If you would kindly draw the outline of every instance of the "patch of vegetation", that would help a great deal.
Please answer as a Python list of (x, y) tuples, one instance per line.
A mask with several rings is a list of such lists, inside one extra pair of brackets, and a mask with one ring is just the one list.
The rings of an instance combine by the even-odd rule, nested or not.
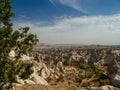
[(82, 87), (85, 87), (90, 86), (90, 82), (86, 82), (88, 83), (84, 83), (83, 82)]
[(76, 78), (77, 83), (81, 83), (84, 78), (85, 80), (86, 76), (85, 75), (81, 75), (81, 73), (79, 73)]
[[(82, 84), (82, 86), (87, 87), (85, 86), (89, 86), (91, 82), (95, 83), (94, 82), (95, 79), (97, 83), (98, 81), (98, 85), (101, 85), (99, 86), (104, 85), (109, 85), (110, 83), (110, 81), (108, 77), (104, 74), (102, 70), (98, 69), (97, 67), (84, 64), (80, 64), (80, 69), (82, 69), (82, 72), (80, 72), (76, 78), (76, 82), (80, 84), (82, 81), (82, 80), (86, 79), (87, 80), (93, 78), (93, 81), (87, 82)], [(83, 71), (85, 73), (82, 73)]]
[(90, 67), (88, 65), (84, 64), (79, 64), (79, 67), (82, 69), (88, 69)]
[(70, 61), (68, 60), (64, 60), (63, 65), (70, 65)]
[[(34, 63), (30, 63), (26, 64), (23, 64), (22, 68), (23, 67), (21, 74), (20, 72), (20, 76), (22, 79), (26, 79), (29, 78), (32, 73), (33, 73), (33, 68), (32, 70), (33, 64)], [(23, 71), (23, 69), (24, 69), (24, 70)]]
[(100, 83), (101, 87), (103, 85), (110, 85), (111, 83), (109, 79), (102, 79), (101, 81), (100, 79)]

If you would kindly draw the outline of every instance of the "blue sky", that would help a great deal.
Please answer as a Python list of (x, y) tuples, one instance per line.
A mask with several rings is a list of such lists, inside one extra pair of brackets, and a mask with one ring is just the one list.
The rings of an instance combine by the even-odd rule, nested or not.
[(88, 45), (92, 44), (101, 45), (119, 45), (120, 43), (120, 39), (119, 41), (120, 35), (120, 0), (33, 0), (12, 0), (13, 9), (11, 10), (15, 13), (15, 17), (12, 19), (14, 23), (14, 27), (17, 28), (23, 26), (28, 26), (31, 28), (30, 31), (31, 32), (38, 35), (38, 36), (40, 43), (53, 44), (73, 44)]

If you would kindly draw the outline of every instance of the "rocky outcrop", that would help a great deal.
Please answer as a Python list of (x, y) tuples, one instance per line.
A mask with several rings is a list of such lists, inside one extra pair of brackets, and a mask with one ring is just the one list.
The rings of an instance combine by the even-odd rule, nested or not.
[(116, 74), (114, 74), (111, 78), (111, 84), (117, 87), (120, 87), (120, 75)]
[(35, 73), (34, 72), (31, 76), (31, 78), (27, 79), (24, 80), (19, 78), (18, 76), (17, 81), (17, 83), (22, 85), (27, 84), (38, 84), (45, 85), (49, 85), (47, 81), (42, 77)]
[[(35, 51), (34, 52), (33, 54), (35, 58), (36, 62), (34, 69), (37, 74), (45, 79), (49, 78), (53, 80), (57, 78), (62, 75), (63, 76), (64, 76), (65, 70), (65, 65), (74, 66), (79, 66), (81, 64), (88, 64), (96, 66), (101, 66), (108, 65), (108, 67), (110, 70), (108, 75), (113, 83), (116, 83), (116, 78), (119, 79), (118, 69), (117, 68), (117, 73), (115, 67), (112, 68), (110, 64), (111, 64), (112, 61), (117, 60), (115, 61), (120, 61), (120, 50), (108, 49), (101, 49), (103, 48), (97, 49), (89, 49), (73, 48), (49, 48), (45, 49), (45, 48), (43, 49), (39, 49)], [(115, 72), (118, 74), (114, 74)], [(112, 74), (111, 72), (112, 70)]]
[[(34, 59), (34, 57), (31, 57), (28, 55), (23, 54), (23, 56), (22, 54), (20, 60), (23, 61), (29, 61)], [(15, 60), (16, 53), (15, 50), (11, 50), (9, 54), (10, 60)]]
[(120, 89), (113, 86), (107, 85), (99, 87), (91, 87), (85, 90), (120, 90)]
[(34, 73), (31, 78), (32, 81), (36, 83), (35, 84), (48, 85), (47, 81), (42, 77), (41, 77)]
[(108, 75), (111, 80), (111, 84), (115, 86), (120, 87), (120, 63), (118, 61), (114, 60), (108, 65)]
[(41, 69), (40, 76), (44, 78), (45, 79), (49, 77), (50, 75), (50, 71), (45, 64), (43, 64), (43, 68)]
[(25, 79), (27, 80), (24, 80), (24, 84), (37, 84), (37, 83), (29, 79)]
[(39, 49), (38, 51), (34, 51), (34, 56), (36, 59), (34, 60), (41, 61), (45, 61), (47, 66), (50, 66), (51, 62), (55, 62), (53, 63), (56, 64), (58, 63), (55, 63), (56, 60), (60, 61), (64, 62), (62, 61), (68, 60), (70, 64), (71, 61), (72, 63), (72, 65), (76, 65), (76, 63), (81, 63), (85, 64), (86, 63), (93, 64), (99, 62), (101, 60), (102, 60), (102, 64), (109, 64), (112, 60), (116, 59), (114, 60), (120, 61), (120, 50), (103, 49), (87, 49), (71, 48), (61, 48), (53, 49), (55, 48), (51, 48), (47, 49)]
[[(34, 63), (34, 67), (33, 68), (34, 72), (29, 79), (24, 80), (18, 79), (18, 82), (23, 85), (26, 84), (37, 84), (48, 85), (49, 80), (61, 80), (61, 78), (64, 82), (65, 79), (63, 79), (65, 75), (65, 77), (70, 79), (73, 80), (74, 84), (76, 82), (74, 78), (76, 74), (76, 72), (81, 74), (85, 72), (77, 72), (80, 67), (80, 64), (88, 64), (97, 66), (108, 65), (108, 72), (107, 74), (111, 80), (111, 84), (117, 87), (119, 87), (120, 85), (120, 63), (119, 65), (120, 57), (120, 52), (119, 50), (97, 49), (89, 49), (71, 48), (48, 48), (46, 49), (38, 49), (38, 51), (34, 51), (33, 55), (34, 59), (32, 62)], [(88, 89), (89, 90), (120, 90), (112, 86), (106, 85), (105, 86), (99, 87), (92, 87)], [(22, 61), (29, 61), (29, 57), (28, 59), (24, 54), (24, 57)], [(71, 67), (75, 68), (75, 71), (73, 68), (71, 71), (69, 70)], [(69, 69), (67, 71), (66, 67), (67, 65)], [(66, 72), (69, 73), (67, 77), (67, 75)], [(87, 89), (84, 88), (83, 90), (87, 90)], [(14, 57), (12, 54), (10, 55), (13, 57)], [(74, 72), (74, 76), (73, 74)], [(48, 79), (48, 83), (47, 81)], [(69, 83), (71, 83), (70, 81)], [(68, 72), (69, 71), (71, 72)]]
[(27, 84), (38, 84), (45, 85), (49, 85), (47, 81), (45, 79), (50, 76), (50, 72), (46, 65), (47, 64), (45, 64), (42, 62), (34, 61), (33, 58), (30, 57), (26, 55), (23, 55), (20, 60), (22, 60), (24, 62), (28, 61), (26, 62), (32, 62), (34, 64), (33, 69), (34, 73), (31, 75), (29, 79), (26, 79), (24, 80), (17, 76), (17, 83), (22, 85)]

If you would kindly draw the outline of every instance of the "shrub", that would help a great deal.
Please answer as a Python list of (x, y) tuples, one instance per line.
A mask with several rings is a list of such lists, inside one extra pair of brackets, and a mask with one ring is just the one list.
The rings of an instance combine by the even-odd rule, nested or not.
[(108, 79), (102, 79), (104, 80), (100, 80), (100, 84), (101, 86), (104, 85), (110, 85), (110, 80)]
[(85, 87), (90, 86), (90, 82), (86, 82), (88, 83), (84, 83), (83, 82), (82, 87)]
[(30, 76), (33, 72), (32, 68), (33, 64), (34, 63), (27, 63), (29, 64), (24, 64), (23, 68), (25, 69), (20, 73), (20, 77), (23, 79), (26, 79), (30, 77)]
[(77, 78), (76, 76), (76, 81), (79, 83), (81, 83), (84, 78), (85, 80), (86, 76), (84, 75), (78, 74)]
[(78, 66), (82, 69), (85, 69), (90, 68), (85, 64), (81, 64)]
[(70, 65), (70, 61), (68, 60), (64, 60), (63, 65)]

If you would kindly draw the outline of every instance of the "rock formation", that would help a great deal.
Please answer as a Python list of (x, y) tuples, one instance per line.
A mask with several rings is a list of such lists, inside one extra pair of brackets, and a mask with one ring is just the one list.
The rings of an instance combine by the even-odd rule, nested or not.
[[(84, 89), (82, 90), (118, 90), (120, 89), (114, 87), (120, 87), (120, 50), (108, 49), (99, 48), (97, 49), (92, 48), (84, 49), (77, 47), (77, 48), (72, 47), (68, 48), (61, 47), (59, 48), (44, 48), (35, 50), (33, 53), (34, 60), (31, 61), (34, 63), (34, 67), (33, 68), (34, 72), (29, 79), (23, 80), (22, 81), (19, 77), (18, 79), (18, 83), (23, 84), (33, 84), (52, 85), (68, 83), (65, 85), (71, 85), (72, 82), (75, 86), (80, 86), (81, 79), (82, 79), (85, 77), (82, 77), (84, 76), (91, 77), (91, 81), (93, 79), (97, 80), (94, 76), (96, 75), (91, 76), (92, 74), (93, 73), (88, 71), (91, 70), (90, 67), (95, 69), (96, 71), (96, 73), (95, 74), (101, 75), (100, 72), (97, 71), (98, 69), (93, 68), (96, 67), (107, 66), (107, 74), (105, 73), (103, 74), (108, 76), (111, 82), (111, 87), (110, 85), (106, 85), (99, 87), (92, 87), (92, 83), (90, 87), (91, 88), (86, 89), (83, 87)], [(79, 83), (76, 84), (76, 77), (79, 73), (80, 74), (78, 80)], [(89, 81), (88, 78), (85, 78), (85, 82), (86, 81)], [(86, 70), (81, 71), (82, 69), (83, 68)], [(25, 60), (29, 61), (28, 58)], [(13, 56), (12, 53), (11, 56)], [(81, 78), (81, 75), (84, 75), (82, 76)], [(99, 83), (98, 86), (100, 86)], [(25, 61), (24, 59), (23, 61)], [(85, 66), (86, 65), (88, 66)], [(52, 82), (49, 82), (50, 81)]]

